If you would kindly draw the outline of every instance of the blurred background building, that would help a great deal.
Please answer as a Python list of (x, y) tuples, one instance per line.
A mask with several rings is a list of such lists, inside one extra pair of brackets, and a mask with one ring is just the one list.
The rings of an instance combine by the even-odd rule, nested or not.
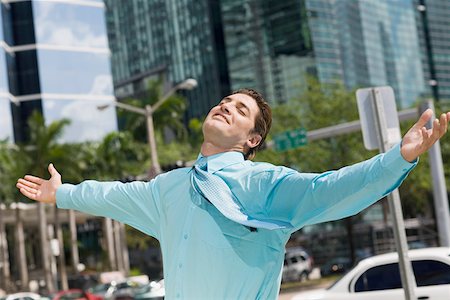
[[(0, 44), (0, 90), (1, 104), (0, 117), (2, 124), (0, 131), (0, 138), (9, 138), (16, 141), (27, 141), (27, 120), (34, 110), (41, 112), (47, 124), (59, 119), (68, 118), (71, 122), (61, 139), (66, 142), (77, 142), (100, 139), (108, 133), (117, 129), (116, 117), (114, 108), (101, 112), (96, 109), (97, 105), (114, 99), (110, 63), (110, 56), (105, 25), (104, 6), (103, 1), (31, 1), (1, 1)], [(91, 130), (94, 125), (97, 130)]]
[(166, 85), (180, 82), (188, 78), (195, 78), (198, 83), (198, 87), (188, 93), (189, 108), (186, 115), (187, 119), (203, 116), (230, 90), (228, 68), (225, 53), (220, 5), (220, 1), (198, 0), (167, 1), (161, 0), (148, 1), (144, 0), (124, 1), (106, 0), (106, 14), (109, 42), (112, 53), (112, 68), (116, 95), (120, 98), (129, 96), (138, 97), (147, 89), (147, 80), (159, 75), (163, 77)]

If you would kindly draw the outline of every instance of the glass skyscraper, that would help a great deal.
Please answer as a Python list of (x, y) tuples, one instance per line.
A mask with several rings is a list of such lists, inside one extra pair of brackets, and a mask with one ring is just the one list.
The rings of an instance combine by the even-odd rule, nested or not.
[(30, 1), (1, 1), (0, 54), (0, 119), (2, 123), (0, 137), (9, 137), (17, 141), (27, 140), (26, 122), (34, 109), (42, 113), (47, 124), (55, 120), (66, 118), (72, 121), (65, 131), (61, 141), (70, 142), (77, 142), (100, 139), (106, 134), (117, 129), (116, 115), (113, 107), (103, 111), (98, 110), (97, 105), (114, 100), (110, 65), (110, 52), (108, 46), (104, 15), (104, 3), (98, 0), (83, 1), (34, 0)]
[(414, 0), (415, 4), (419, 38), (422, 51), (422, 58), (423, 70), (427, 88), (427, 94), (441, 101), (450, 102), (450, 1), (446, 0)]
[(200, 0), (139, 0), (127, 1), (105, 0), (107, 8), (107, 23), (110, 47), (112, 52), (112, 68), (116, 93), (118, 97), (135, 96), (140, 94), (145, 88), (145, 79), (156, 74), (163, 74), (167, 82), (172, 85), (189, 78), (195, 78), (198, 82), (198, 87), (187, 93), (189, 104), (187, 118), (202, 116), (225, 95), (230, 91), (227, 62), (224, 52), (222, 22), (218, 1)]
[(309, 32), (307, 16), (303, 1), (293, 0), (282, 1), (266, 0), (222, 0), (221, 5), (225, 38), (225, 42), (230, 78), (232, 89), (244, 87), (252, 87), (262, 92), (268, 100), (272, 100), (276, 102), (284, 102), (298, 95), (302, 89), (301, 83), (307, 74), (314, 75), (315, 70), (312, 47)]
[(413, 0), (383, 1), (369, 1), (365, 0), (347, 1), (307, 0), (306, 5), (308, 9), (309, 21), (317, 66), (319, 81), (326, 82), (341, 80), (347, 87), (391, 85), (396, 93), (396, 99), (400, 107), (407, 107), (411, 105), (426, 92), (420, 54), (420, 48), (414, 9)]

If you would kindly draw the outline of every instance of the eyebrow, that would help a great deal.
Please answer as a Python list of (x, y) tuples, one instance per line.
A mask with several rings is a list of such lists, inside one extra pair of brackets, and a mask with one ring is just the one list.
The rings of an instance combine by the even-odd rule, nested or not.
[[(242, 106), (243, 108), (247, 110), (250, 115), (251, 112), (247, 105), (245, 105), (242, 101), (238, 100), (234, 100), (238, 102), (238, 105)], [(225, 100), (225, 101), (230, 102), (234, 99), (231, 99), (231, 98), (227, 96), (228, 97), (224, 97), (221, 101), (221, 102)]]

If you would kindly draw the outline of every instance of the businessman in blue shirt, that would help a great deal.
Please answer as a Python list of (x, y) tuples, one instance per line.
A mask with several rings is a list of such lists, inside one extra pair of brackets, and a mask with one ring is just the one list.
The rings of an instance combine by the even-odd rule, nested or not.
[(279, 292), (285, 245), (291, 234), (306, 225), (338, 219), (356, 214), (397, 188), (417, 162), (418, 157), (429, 149), (447, 130), (450, 113), (443, 114), (433, 122), (433, 128), (427, 130), (424, 126), (434, 113), (430, 110), (425, 111), (417, 122), (404, 136), (402, 142), (386, 153), (378, 155), (369, 160), (338, 170), (319, 174), (301, 173), (285, 167), (251, 161), (257, 149), (263, 142), (271, 127), (271, 109), (258, 92), (250, 89), (242, 89), (222, 99), (219, 104), (211, 109), (203, 124), (204, 140), (198, 162), (194, 168), (181, 168), (160, 175), (149, 182), (134, 182), (130, 183), (85, 181), (77, 185), (62, 184), (61, 176), (51, 163), (48, 168), (51, 176), (49, 180), (27, 175), (16, 183), (21, 193), (33, 200), (56, 204), (59, 208), (74, 209), (90, 214), (109, 217), (130, 225), (158, 239), (162, 249), (166, 292), (166, 299), (276, 299)]

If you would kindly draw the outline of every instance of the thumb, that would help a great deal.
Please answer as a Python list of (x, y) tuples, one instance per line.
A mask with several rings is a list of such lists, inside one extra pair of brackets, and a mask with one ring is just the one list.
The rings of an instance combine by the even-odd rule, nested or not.
[(428, 109), (424, 112), (423, 112), (416, 124), (416, 126), (418, 126), (420, 128), (424, 127), (431, 118), (433, 115), (433, 111), (430, 109)]
[(52, 163), (50, 163), (48, 167), (48, 170), (51, 176), (52, 177), (56, 176), (60, 176), (60, 175)]

